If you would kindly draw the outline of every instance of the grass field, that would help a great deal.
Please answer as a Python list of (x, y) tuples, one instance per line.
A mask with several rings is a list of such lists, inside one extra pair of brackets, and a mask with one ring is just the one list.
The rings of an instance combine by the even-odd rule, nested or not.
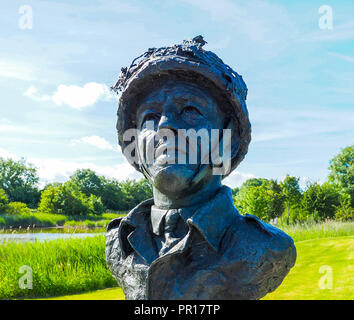
[(317, 223), (313, 222), (309, 223), (300, 223), (291, 225), (277, 226), (292, 237), (295, 242), (312, 239), (326, 238), (331, 237), (336, 237), (349, 236), (354, 235), (354, 222), (345, 222), (333, 221), (329, 220), (329, 221)]
[[(104, 254), (105, 248), (105, 237), (101, 235), (82, 239), (64, 239), (41, 242), (29, 242), (25, 243), (11, 242), (0, 245), (0, 299), (4, 299), (54, 296), (106, 288), (115, 286), (117, 283), (107, 268)], [(28, 271), (21, 273), (21, 266), (29, 266), (32, 270), (33, 288), (29, 288), (21, 289), (19, 285), (21, 277), (26, 275)]]
[(350, 300), (354, 299), (354, 236), (346, 236), (348, 237), (328, 238), (314, 239), (297, 242), (296, 245), (298, 255), (295, 267), (289, 273), (281, 285), (274, 292), (267, 295), (264, 300), (297, 300), (301, 299), (322, 300), (339, 300)]

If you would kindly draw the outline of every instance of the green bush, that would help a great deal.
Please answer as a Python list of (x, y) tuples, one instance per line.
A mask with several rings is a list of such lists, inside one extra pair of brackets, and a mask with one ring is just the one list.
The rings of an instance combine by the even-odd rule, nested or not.
[(100, 197), (95, 196), (92, 193), (88, 199), (88, 204), (90, 213), (97, 215), (101, 215), (104, 213), (105, 209), (105, 208)]
[(4, 189), (7, 195), (10, 202), (21, 202), (26, 203), (29, 207), (34, 208), (37, 206), (39, 199), (40, 193), (38, 189), (38, 185), (39, 179), (36, 168), (32, 164), (27, 164), (24, 159), (17, 161), (10, 159), (5, 159), (0, 157), (0, 188)]
[(62, 226), (67, 218), (66, 216), (35, 212), (35, 213), (30, 212), (25, 214), (2, 214), (0, 221), (0, 227), (10, 228), (8, 227), (16, 228), (20, 227), (24, 228), (31, 227), (49, 227)]
[(9, 202), (8, 198), (5, 192), (1, 187), (0, 190), (0, 213), (4, 213), (6, 210), (7, 206)]
[(24, 215), (32, 213), (25, 203), (19, 202), (11, 202), (7, 205), (6, 212), (6, 213), (14, 215)]
[(335, 215), (336, 220), (343, 221), (354, 221), (354, 210), (351, 206), (351, 199), (349, 195), (343, 195), (342, 201), (340, 206), (337, 209)]
[(49, 186), (42, 192), (40, 204), (38, 209), (42, 212), (58, 214), (71, 215), (79, 215), (83, 216), (87, 215), (91, 213), (96, 214), (102, 214), (104, 210), (101, 199), (95, 195), (91, 195), (88, 198), (85, 194), (78, 190), (77, 186), (70, 182), (60, 185), (53, 185)]
[(280, 217), (284, 209), (283, 200), (283, 196), (280, 187), (276, 181), (272, 180), (262, 180), (250, 179), (252, 183), (244, 184), (234, 198), (235, 204), (236, 206), (242, 214), (252, 214), (257, 216), (261, 219), (267, 222), (275, 218)]
[(326, 219), (333, 219), (335, 216), (335, 212), (337, 207), (340, 203), (340, 195), (335, 187), (326, 182), (321, 185), (317, 183), (310, 184), (307, 189), (304, 193), (301, 203), (301, 208), (307, 216), (312, 216), (317, 221), (323, 221)]
[(313, 222), (315, 221), (313, 216), (312, 215), (308, 215), (301, 207), (291, 207), (286, 209), (278, 221), (279, 224), (292, 224), (308, 222)]

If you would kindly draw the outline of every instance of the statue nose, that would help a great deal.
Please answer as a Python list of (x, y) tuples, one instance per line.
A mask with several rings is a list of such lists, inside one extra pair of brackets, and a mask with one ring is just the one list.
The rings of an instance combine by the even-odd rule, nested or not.
[(158, 127), (159, 130), (166, 129), (172, 130), (175, 133), (173, 134), (177, 134), (178, 126), (176, 116), (171, 113), (167, 113), (169, 114), (162, 114), (159, 122)]

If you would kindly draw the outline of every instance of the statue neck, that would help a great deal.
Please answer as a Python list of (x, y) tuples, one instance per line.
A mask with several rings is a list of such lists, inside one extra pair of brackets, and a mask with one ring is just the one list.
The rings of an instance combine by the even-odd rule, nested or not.
[(202, 203), (214, 197), (217, 192), (222, 186), (220, 176), (215, 176), (209, 183), (196, 191), (191, 193), (186, 190), (182, 195), (178, 195), (175, 197), (168, 196), (159, 191), (158, 189), (153, 186), (153, 193), (155, 206), (162, 209), (176, 209), (186, 207), (192, 207)]

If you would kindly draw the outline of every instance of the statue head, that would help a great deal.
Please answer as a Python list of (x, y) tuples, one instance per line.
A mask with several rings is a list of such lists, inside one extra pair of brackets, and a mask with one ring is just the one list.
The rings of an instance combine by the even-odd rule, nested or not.
[(251, 128), (245, 101), (247, 93), (247, 88), (241, 77), (214, 54), (201, 48), (205, 43), (202, 37), (198, 36), (181, 44), (157, 49), (152, 48), (133, 61), (129, 68), (123, 68), (116, 84), (113, 89), (122, 92), (119, 102), (117, 127), (119, 143), (129, 162), (149, 179), (157, 190), (170, 197), (179, 198), (187, 193), (192, 194), (209, 185), (217, 185), (241, 162), (248, 150)]

